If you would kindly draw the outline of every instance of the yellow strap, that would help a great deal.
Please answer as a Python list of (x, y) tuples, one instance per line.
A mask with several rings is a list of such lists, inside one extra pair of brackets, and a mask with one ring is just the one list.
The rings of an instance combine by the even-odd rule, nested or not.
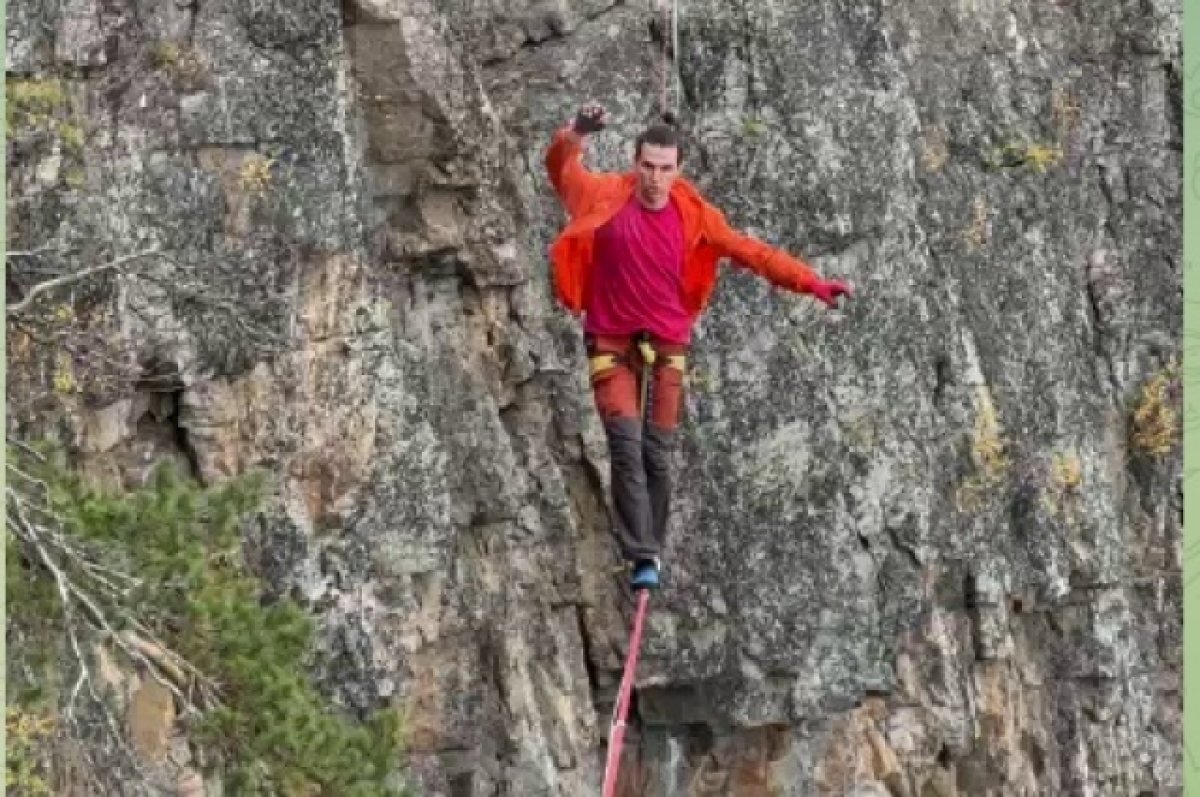
[(592, 356), (589, 360), (590, 368), (590, 372), (593, 376), (602, 371), (615, 367), (617, 362), (617, 355), (609, 353), (603, 353)]
[(643, 362), (649, 365), (654, 365), (656, 358), (656, 351), (649, 341), (643, 339), (638, 342), (639, 348)]
[[(618, 361), (618, 355), (610, 353), (600, 353), (589, 358), (590, 372), (593, 376), (602, 371), (615, 367)], [(664, 365), (682, 372), (686, 372), (686, 355), (680, 354), (665, 355)], [(653, 348), (646, 344), (641, 344), (641, 355), (647, 363), (653, 365), (657, 356)]]

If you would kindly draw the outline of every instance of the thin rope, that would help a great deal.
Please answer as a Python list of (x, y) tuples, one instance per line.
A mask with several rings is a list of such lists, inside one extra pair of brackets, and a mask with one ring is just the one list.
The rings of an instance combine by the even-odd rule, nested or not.
[(627, 723), (630, 700), (635, 680), (636, 669), (649, 597), (649, 590), (641, 589), (638, 593), (638, 603), (627, 655), (609, 734), (608, 748), (602, 792), (602, 797), (615, 797)]
[[(677, 66), (679, 58), (678, 37), (678, 6), (679, 0), (671, 0), (671, 47), (670, 52), (671, 58)], [(677, 67), (673, 70), (673, 80), (675, 91), (675, 100), (678, 102), (680, 95), (678, 83), (679, 72)]]
[(661, 53), (659, 77), (659, 110), (660, 114), (671, 110), (668, 101), (668, 78), (671, 60), (677, 56), (676, 19), (677, 19), (676, 0), (658, 0), (662, 18), (661, 41)]

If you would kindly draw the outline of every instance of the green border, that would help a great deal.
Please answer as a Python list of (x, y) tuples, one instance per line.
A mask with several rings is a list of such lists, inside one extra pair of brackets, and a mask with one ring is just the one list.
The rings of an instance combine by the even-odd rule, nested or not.
[(1183, 719), (1183, 771), (1184, 795), (1200, 797), (1200, 621), (1200, 615), (1195, 610), (1200, 600), (1200, 557), (1192, 554), (1200, 552), (1200, 523), (1196, 522), (1198, 492), (1192, 484), (1194, 472), (1200, 465), (1200, 445), (1188, 401), (1200, 362), (1195, 344), (1200, 331), (1200, 320), (1193, 305), (1200, 300), (1200, 213), (1200, 125), (1200, 46), (1200, 0), (1184, 0), (1183, 49), (1184, 98), (1183, 220), (1184, 328), (1183, 359), (1184, 376), (1183, 487), (1184, 514), (1183, 575), (1183, 640), (1182, 679), (1184, 708)]

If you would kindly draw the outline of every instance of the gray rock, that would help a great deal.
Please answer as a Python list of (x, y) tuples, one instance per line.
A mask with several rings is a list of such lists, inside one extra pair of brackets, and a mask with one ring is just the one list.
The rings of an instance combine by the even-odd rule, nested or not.
[[(687, 134), (685, 169), (738, 226), (856, 284), (857, 298), (832, 312), (729, 267), (696, 336), (665, 588), (653, 601), (625, 770), (645, 794), (912, 794), (1180, 793), (1181, 464), (1177, 428), (1163, 412), (1164, 451), (1150, 451), (1132, 418), (1148, 386), (1181, 355), (1180, 169), (1182, 108), (1179, 10), (1161, 3), (1008, 1), (953, 9), (913, 3), (680, 3), (678, 49), (666, 86)], [(316, 678), (340, 703), (359, 712), (393, 702), (407, 710), (410, 775), (426, 794), (578, 795), (596, 791), (630, 616), (607, 531), (603, 439), (589, 401), (578, 324), (552, 305), (546, 249), (563, 220), (540, 164), (549, 135), (586, 99), (607, 103), (615, 123), (590, 143), (591, 166), (625, 169), (633, 136), (655, 113), (662, 65), (651, 8), (610, 2), (211, 2), (154, 7), (130, 0), (89, 17), (84, 4), (9, 4), (8, 72), (32, 73), (58, 58), (84, 67), (98, 143), (87, 151), (88, 190), (41, 186), (22, 227), (39, 242), (135, 249), (154, 242), (172, 254), (155, 278), (119, 281), (115, 330), (141, 356), (179, 369), (172, 434), (140, 442), (128, 409), (147, 405), (132, 386), (97, 413), (13, 414), (71, 426), (87, 456), (139, 474), (127, 452), (176, 450), (206, 482), (264, 466), (277, 489), (246, 533), (272, 592), (299, 595), (322, 619)], [(189, 79), (139, 67), (160, 38), (188, 48)], [(190, 300), (169, 289), (198, 278), (207, 290)], [(36, 183), (18, 162), (14, 185)]]

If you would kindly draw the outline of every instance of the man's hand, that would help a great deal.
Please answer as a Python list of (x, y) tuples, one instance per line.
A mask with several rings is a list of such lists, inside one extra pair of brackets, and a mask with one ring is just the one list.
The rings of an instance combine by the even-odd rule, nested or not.
[(829, 307), (836, 308), (838, 304), (837, 299), (840, 295), (845, 295), (849, 298), (853, 296), (852, 288), (845, 282), (819, 279), (809, 288), (809, 293)]
[(603, 106), (595, 103), (591, 103), (582, 107), (578, 112), (573, 122), (573, 130), (580, 135), (586, 135), (600, 131), (606, 126), (609, 120), (609, 114)]

